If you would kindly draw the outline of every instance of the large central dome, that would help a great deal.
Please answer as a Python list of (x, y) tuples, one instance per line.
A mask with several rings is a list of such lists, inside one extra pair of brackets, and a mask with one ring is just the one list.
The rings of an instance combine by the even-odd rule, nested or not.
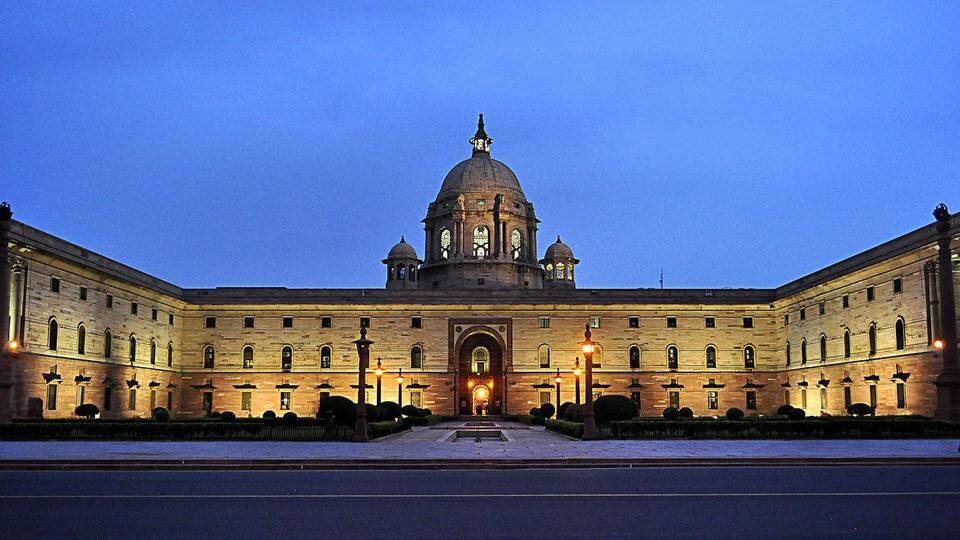
[(485, 152), (475, 152), (472, 157), (459, 163), (450, 170), (443, 182), (437, 199), (462, 193), (488, 192), (492, 193), (509, 192), (518, 197), (525, 199), (517, 177), (509, 167), (500, 161), (493, 159)]

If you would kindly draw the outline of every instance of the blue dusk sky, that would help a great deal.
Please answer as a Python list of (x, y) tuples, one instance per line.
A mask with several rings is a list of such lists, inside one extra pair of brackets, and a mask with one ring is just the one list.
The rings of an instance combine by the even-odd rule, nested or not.
[(931, 222), (931, 211), (941, 200), (960, 210), (960, 2), (302, 2), (7, 2), (0, 3), (0, 199), (11, 201), (16, 219), (182, 286), (383, 287), (381, 259), (402, 234), (423, 254), (422, 219), (448, 169), (468, 156), (477, 113), (484, 112), (493, 155), (513, 168), (541, 221), (540, 252), (560, 234), (582, 261), (577, 274), (579, 287), (656, 287), (661, 267), (668, 287), (774, 287)]

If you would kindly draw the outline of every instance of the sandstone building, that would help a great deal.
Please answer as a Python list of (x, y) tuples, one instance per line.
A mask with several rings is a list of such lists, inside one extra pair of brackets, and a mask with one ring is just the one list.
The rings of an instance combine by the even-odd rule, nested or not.
[[(880, 413), (958, 416), (960, 396), (956, 362), (956, 291), (960, 289), (959, 255), (948, 246), (960, 233), (960, 216), (940, 210), (936, 222), (775, 289), (577, 289), (577, 257), (559, 238), (538, 254), (538, 218), (512, 170), (490, 156), (491, 142), (480, 119), (470, 158), (453, 167), (426, 211), (423, 257), (404, 238), (386, 254), (384, 289), (181, 288), (12, 219), (8, 206), (0, 217), (0, 333), (6, 345), (0, 364), (0, 414), (4, 417), (70, 417), (78, 403), (95, 403), (106, 417), (145, 417), (158, 405), (183, 418), (224, 410), (257, 417), (267, 410), (314, 415), (320, 397), (333, 394), (356, 398), (358, 326), (368, 326), (373, 358), (383, 365), (382, 399), (427, 407), (441, 414), (470, 414), (481, 408), (492, 413), (518, 413), (557, 398), (555, 376), (560, 375), (560, 401), (575, 401), (577, 346), (587, 323), (600, 346), (594, 360), (594, 394), (617, 393), (636, 399), (644, 415), (656, 415), (669, 405), (691, 407), (696, 414), (720, 414), (734, 406), (750, 414), (767, 414), (787, 402), (812, 414), (844, 414), (846, 404), (872, 403)], [(371, 374), (367, 400), (376, 401), (376, 377)]]

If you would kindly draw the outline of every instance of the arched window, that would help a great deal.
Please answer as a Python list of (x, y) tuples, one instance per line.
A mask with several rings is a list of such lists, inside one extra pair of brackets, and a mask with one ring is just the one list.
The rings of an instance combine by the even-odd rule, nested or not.
[(421, 369), (423, 366), (423, 357), (422, 348), (418, 345), (416, 345), (411, 348), (410, 353), (410, 368)]
[(471, 352), (471, 372), (481, 374), (489, 371), (490, 354), (487, 348), (481, 346), (477, 346)]
[(331, 347), (327, 346), (323, 346), (320, 351), (320, 362), (321, 368), (330, 368), (331, 366), (332, 351)]
[(574, 269), (574, 265), (572, 263), (567, 265), (567, 279), (572, 281), (574, 278), (573, 273)]
[(827, 358), (827, 337), (822, 333), (819, 339), (819, 344), (820, 362), (825, 362)]
[(752, 345), (748, 345), (743, 348), (744, 362), (744, 367), (750, 369), (755, 368), (756, 360), (756, 354), (755, 349)]
[(877, 351), (877, 330), (875, 324), (871, 324), (868, 331), (869, 355), (875, 355)]
[(559, 280), (565, 279), (565, 264), (561, 262), (557, 262), (555, 268), (555, 278)]
[(640, 346), (634, 345), (629, 348), (629, 367), (632, 369), (640, 369)]
[(172, 367), (173, 363), (173, 343), (169, 341), (167, 348), (167, 365), (168, 367)]
[(489, 240), (490, 235), (488, 227), (481, 225), (475, 228), (473, 236), (474, 240), (473, 252), (474, 256), (481, 257), (486, 257), (489, 253)]
[(215, 350), (213, 346), (209, 345), (204, 348), (203, 353), (203, 368), (215, 368)]
[(801, 342), (801, 365), (806, 364), (807, 360), (807, 343), (805, 338), (803, 338)]
[(103, 352), (105, 358), (112, 358), (112, 335), (111, 330), (107, 329), (104, 335), (104, 354)]
[(293, 350), (291, 346), (284, 346), (281, 351), (281, 369), (288, 370), (292, 369), (292, 360)]
[(416, 268), (414, 265), (410, 265), (408, 269), (408, 280), (411, 281), (416, 281)]
[(539, 367), (544, 368), (550, 368), (550, 347), (545, 344), (541, 344), (538, 348), (537, 358), (538, 356)]
[(85, 343), (86, 335), (85, 326), (81, 323), (78, 327), (77, 349), (77, 353), (81, 355), (85, 354)]
[(59, 329), (57, 321), (51, 317), (48, 324), (48, 348), (51, 350), (56, 350), (58, 346), (58, 333)]
[(849, 329), (844, 329), (843, 340), (844, 358), (851, 358), (851, 342), (850, 333)]
[(136, 358), (137, 346), (137, 341), (135, 335), (131, 335), (129, 339), (129, 359), (131, 363), (135, 362)]
[(706, 368), (716, 368), (717, 352), (715, 347), (711, 345), (706, 348)]
[(150, 364), (156, 364), (157, 346), (155, 339), (151, 339), (150, 346)]
[(790, 342), (788, 341), (786, 342), (785, 353), (786, 364), (788, 367), (791, 363), (791, 351)]
[(243, 368), (248, 369), (253, 368), (254, 360), (254, 351), (253, 347), (248, 345), (243, 348), (242, 352), (242, 356)]
[(522, 234), (519, 229), (514, 229), (511, 234), (511, 255), (513, 260), (519, 260), (522, 256)]
[(552, 280), (553, 276), (553, 265), (548, 263), (545, 268), (546, 272), (545, 271), (545, 276), (547, 280)]
[(667, 351), (668, 369), (678, 369), (679, 351), (677, 347), (673, 345), (667, 347)]
[(905, 324), (903, 318), (898, 318), (896, 322), (895, 328), (896, 336), (896, 350), (903, 350), (905, 347)]
[(440, 259), (448, 259), (450, 255), (451, 241), (451, 233), (449, 229), (445, 228), (440, 231)]

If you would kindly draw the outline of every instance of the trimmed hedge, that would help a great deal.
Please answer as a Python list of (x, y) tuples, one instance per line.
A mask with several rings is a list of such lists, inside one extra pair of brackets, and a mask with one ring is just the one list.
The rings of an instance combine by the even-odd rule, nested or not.
[(565, 435), (577, 438), (582, 438), (583, 434), (583, 423), (552, 419), (546, 419), (544, 424), (546, 429), (552, 431)]
[(317, 418), (325, 419), (330, 414), (332, 414), (337, 425), (351, 428), (355, 425), (357, 409), (357, 405), (351, 399), (341, 396), (327, 396), (320, 400), (318, 407)]
[(622, 395), (611, 394), (601, 396), (594, 401), (593, 406), (594, 415), (597, 426), (607, 425), (613, 421), (621, 421), (633, 419), (639, 416), (639, 410), (636, 402), (627, 397)]
[[(439, 415), (434, 415), (421, 416), (413, 416), (402, 419), (402, 422), (405, 423), (409, 426), (432, 426), (439, 423), (444, 419)], [(425, 408), (420, 410), (426, 410)]]
[(684, 439), (797, 439), (810, 438), (819, 439), (842, 438), (856, 439), (863, 438), (947, 438), (960, 436), (960, 425), (922, 417), (907, 417), (890, 416), (870, 418), (825, 417), (790, 420), (782, 418), (753, 418), (735, 421), (724, 419), (701, 418), (673, 421), (654, 418), (645, 418), (611, 423), (611, 432), (615, 438)]
[(537, 415), (517, 415), (517, 421), (524, 424), (529, 425), (545, 425), (545, 418), (541, 416)]
[(563, 420), (582, 423), (583, 421), (583, 406), (575, 404), (571, 404), (566, 408)]
[(410, 425), (403, 422), (397, 422), (393, 420), (389, 420), (385, 421), (368, 423), (368, 438), (373, 439), (396, 433), (410, 429)]

